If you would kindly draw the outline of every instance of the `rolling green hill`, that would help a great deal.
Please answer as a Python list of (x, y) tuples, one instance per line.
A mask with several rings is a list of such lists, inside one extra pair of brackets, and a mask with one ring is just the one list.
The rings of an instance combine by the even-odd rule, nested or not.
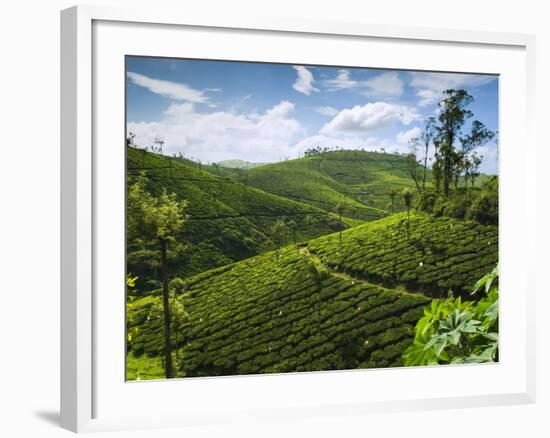
[(379, 221), (372, 222), (342, 232), (342, 242), (338, 234), (320, 237), (308, 243), (308, 250), (328, 266), (353, 276), (390, 287), (404, 287), (409, 290), (440, 296), (445, 295), (450, 290), (457, 294), (463, 294), (471, 290), (476, 281), (498, 263), (498, 226), (482, 225), (473, 221), (458, 220), (446, 217), (435, 218), (430, 215), (419, 213), (410, 213), (410, 237), (406, 239), (407, 219), (406, 213), (400, 213)]
[[(410, 345), (416, 323), (422, 315), (422, 309), (430, 300), (425, 294), (445, 293), (449, 289), (463, 291), (496, 263), (498, 252), (496, 228), (469, 222), (418, 214), (411, 216), (409, 240), (405, 233), (406, 214), (399, 214), (341, 232), (324, 236), (297, 246), (289, 245), (276, 252), (268, 252), (188, 278), (178, 298), (184, 305), (189, 317), (176, 328), (178, 352), (179, 376), (200, 376), (402, 366), (402, 353)], [(162, 323), (160, 316), (152, 317), (151, 309), (161, 298), (149, 295), (132, 303), (129, 308), (130, 327), (140, 327), (137, 336), (132, 341), (129, 356), (128, 378), (163, 378), (158, 356), (163, 352)]]
[[(248, 183), (265, 191), (312, 205), (330, 211), (335, 211), (337, 205), (342, 205), (344, 216), (368, 221), (378, 219), (384, 216), (389, 208), (390, 199), (388, 194), (392, 188), (399, 191), (407, 187), (414, 188), (414, 183), (408, 174), (406, 157), (400, 155), (362, 151), (342, 150), (322, 153), (312, 156), (270, 164), (248, 170), (246, 174)], [(396, 196), (396, 211), (404, 209), (401, 198)], [(431, 180), (430, 171), (427, 180)], [(423, 172), (419, 166), (418, 171)]]
[[(175, 261), (172, 270), (173, 275), (186, 276), (274, 249), (274, 239), (284, 243), (306, 240), (341, 229), (345, 224), (341, 225), (337, 217), (313, 206), (283, 198), (231, 180), (213, 175), (191, 162), (170, 158), (129, 147), (127, 151), (127, 168), (129, 181), (144, 171), (148, 181), (147, 189), (156, 196), (165, 188), (170, 192), (175, 192), (180, 198), (188, 201), (187, 220), (178, 241), (183, 244), (174, 249), (178, 254), (172, 254)], [(145, 278), (159, 278), (155, 273), (156, 267), (152, 253), (155, 249), (139, 243), (128, 242), (128, 271)], [(286, 233), (277, 240), (271, 228), (277, 219), (283, 219), (287, 224)]]

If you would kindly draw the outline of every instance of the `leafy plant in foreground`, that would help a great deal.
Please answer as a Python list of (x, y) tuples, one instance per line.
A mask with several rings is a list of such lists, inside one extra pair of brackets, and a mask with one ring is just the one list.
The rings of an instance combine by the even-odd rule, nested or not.
[(417, 322), (414, 341), (407, 349), (403, 355), (405, 366), (412, 366), (441, 364), (474, 363), (494, 362), (498, 360), (498, 264), (491, 272), (480, 279), (475, 286), (472, 295), (484, 290), (485, 296), (477, 302), (463, 302), (461, 298), (443, 300), (437, 299), (433, 300), (430, 306), (424, 310), (424, 316)]

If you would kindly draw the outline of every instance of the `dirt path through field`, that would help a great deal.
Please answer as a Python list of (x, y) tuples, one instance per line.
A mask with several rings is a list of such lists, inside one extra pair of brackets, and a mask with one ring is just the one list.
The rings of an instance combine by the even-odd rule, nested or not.
[(326, 271), (331, 275), (338, 278), (349, 281), (361, 283), (370, 286), (375, 286), (384, 289), (384, 290), (394, 292), (403, 295), (420, 295), (425, 296), (424, 294), (418, 293), (413, 292), (400, 288), (391, 289), (375, 283), (371, 283), (365, 280), (358, 278), (346, 273), (339, 271), (333, 269), (328, 266), (316, 255), (310, 252), (308, 248), (304, 246), (299, 248), (299, 254), (303, 256), (308, 258), (314, 265), (318, 271)]

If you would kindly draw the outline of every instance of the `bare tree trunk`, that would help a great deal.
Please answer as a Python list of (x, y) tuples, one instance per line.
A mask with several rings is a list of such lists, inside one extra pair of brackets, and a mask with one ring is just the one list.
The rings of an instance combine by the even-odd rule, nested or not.
[(172, 354), (171, 335), (171, 319), (169, 303), (169, 296), (167, 260), (167, 244), (166, 240), (162, 239), (160, 240), (161, 252), (162, 285), (163, 295), (164, 332), (164, 342), (165, 346), (164, 350), (165, 360), (165, 374), (166, 378), (172, 378), (173, 376)]

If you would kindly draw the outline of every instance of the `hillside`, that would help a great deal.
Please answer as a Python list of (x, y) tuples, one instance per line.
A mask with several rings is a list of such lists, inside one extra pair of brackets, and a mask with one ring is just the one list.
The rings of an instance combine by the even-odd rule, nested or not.
[[(189, 317), (176, 328), (180, 376), (200, 376), (402, 366), (402, 353), (411, 342), (415, 324), (422, 315), (422, 308), (431, 300), (420, 291), (432, 294), (451, 288), (461, 292), (478, 279), (482, 270), (490, 270), (496, 262), (498, 253), (496, 228), (460, 221), (417, 214), (411, 217), (411, 234), (408, 240), (403, 229), (404, 213), (343, 231), (340, 245), (340, 232), (312, 240), (306, 245), (289, 245), (278, 252), (270, 252), (200, 274), (188, 279), (178, 298), (184, 305)], [(139, 326), (138, 334), (131, 344), (129, 378), (162, 378), (153, 370), (160, 370), (158, 356), (163, 350), (161, 318), (150, 311), (160, 298), (151, 296), (135, 301), (129, 307), (130, 327)], [(422, 239), (420, 233), (428, 230), (429, 240)], [(393, 245), (393, 251), (384, 251), (388, 245)]]
[(492, 269), (498, 262), (498, 227), (490, 225), (482, 225), (477, 222), (458, 220), (445, 217), (435, 218), (429, 215), (418, 213), (410, 213), (410, 237), (406, 240), (407, 216), (404, 212), (382, 220), (370, 223), (342, 232), (341, 244), (339, 234), (324, 236), (308, 243), (308, 250), (331, 268), (336, 269), (354, 276), (391, 287), (401, 287), (430, 295), (443, 296), (451, 289), (456, 295), (470, 291), (477, 280)]
[[(255, 188), (210, 173), (189, 162), (153, 154), (140, 149), (127, 147), (127, 167), (129, 180), (144, 172), (148, 181), (147, 189), (156, 196), (165, 188), (170, 192), (175, 192), (179, 198), (188, 200), (187, 219), (179, 240), (177, 260), (172, 268), (173, 275), (187, 276), (274, 249), (275, 241), (282, 243), (306, 240), (339, 230), (343, 227), (335, 216), (315, 207), (263, 192)], [(128, 271), (141, 277), (154, 277), (155, 265), (145, 262), (156, 259), (151, 257), (152, 248), (130, 242), (128, 248)], [(274, 236), (271, 228), (279, 218), (288, 224), (284, 235)]]
[[(368, 221), (378, 219), (386, 215), (390, 202), (389, 193), (392, 189), (400, 191), (405, 187), (414, 188), (414, 183), (408, 174), (406, 157), (398, 155), (374, 152), (342, 150), (322, 153), (312, 156), (271, 164), (248, 170), (246, 176), (248, 183), (265, 191), (312, 205), (330, 211), (335, 211), (337, 205), (343, 205), (343, 216)], [(403, 210), (402, 198), (398, 195), (395, 199), (395, 211)], [(430, 171), (427, 180), (431, 180)], [(419, 166), (418, 171), (423, 172)]]

